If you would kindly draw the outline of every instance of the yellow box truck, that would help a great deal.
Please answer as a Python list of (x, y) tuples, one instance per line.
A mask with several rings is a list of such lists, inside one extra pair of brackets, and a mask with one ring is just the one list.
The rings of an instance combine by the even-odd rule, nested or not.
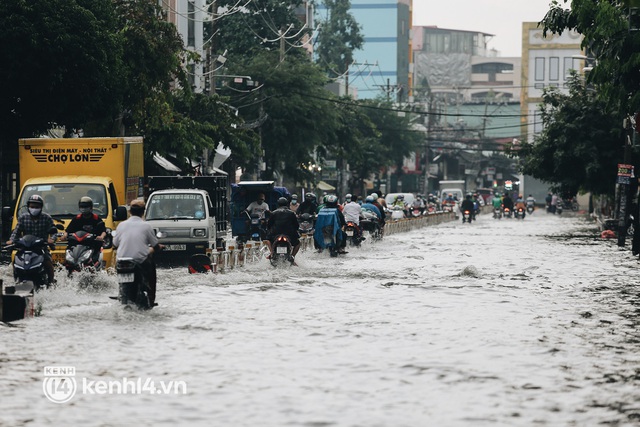
[[(16, 225), (18, 216), (27, 211), (26, 202), (31, 195), (38, 194), (44, 199), (43, 211), (49, 213), (57, 224), (62, 224), (65, 228), (73, 217), (79, 213), (78, 202), (81, 196), (90, 196), (94, 202), (94, 212), (102, 218), (106, 225), (108, 231), (114, 230), (119, 222), (127, 218), (126, 204), (139, 197), (143, 197), (144, 175), (143, 137), (101, 137), (99, 138), (32, 138), (19, 140), (19, 178), (21, 189), (12, 217), (12, 230)], [(107, 267), (114, 266), (115, 261), (109, 235), (103, 251), (103, 259)], [(58, 242), (55, 249), (52, 253), (54, 262), (64, 262), (66, 243)]]

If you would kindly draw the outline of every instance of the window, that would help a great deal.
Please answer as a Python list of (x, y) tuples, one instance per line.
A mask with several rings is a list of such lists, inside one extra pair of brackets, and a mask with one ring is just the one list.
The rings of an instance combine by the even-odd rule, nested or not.
[(559, 57), (550, 57), (549, 60), (549, 80), (552, 81), (558, 81), (559, 79)]
[(574, 58), (570, 57), (564, 57), (564, 75), (563, 79), (566, 81), (570, 75), (570, 70), (576, 70), (576, 68), (573, 64), (574, 62)]
[(544, 81), (545, 77), (545, 58), (535, 58), (535, 81)]

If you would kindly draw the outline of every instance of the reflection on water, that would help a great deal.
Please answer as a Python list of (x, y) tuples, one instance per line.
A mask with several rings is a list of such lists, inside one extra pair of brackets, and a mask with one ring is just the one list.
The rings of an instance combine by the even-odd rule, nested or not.
[[(299, 268), (275, 270), (266, 261), (224, 274), (195, 277), (182, 268), (160, 270), (159, 306), (149, 312), (126, 311), (110, 298), (118, 289), (114, 278), (103, 274), (90, 285), (79, 286), (79, 279), (59, 277), (59, 288), (42, 293), (43, 316), (0, 328), (0, 379), (0, 425), (117, 425), (137, 423), (143, 425), (334, 426), (635, 425), (640, 414), (640, 368), (638, 320), (640, 298), (634, 280), (638, 262), (611, 242), (595, 240), (596, 231), (580, 220), (535, 214), (522, 221), (497, 221), (486, 215), (473, 225), (451, 223), (410, 233), (387, 236), (381, 245), (368, 244), (338, 259), (310, 252), (298, 256)], [(43, 395), (43, 366), (75, 366), (77, 382), (135, 378), (186, 382), (187, 394), (86, 395), (80, 389), (68, 404), (52, 404)], [(7, 281), (11, 272), (3, 265), (0, 271)]]

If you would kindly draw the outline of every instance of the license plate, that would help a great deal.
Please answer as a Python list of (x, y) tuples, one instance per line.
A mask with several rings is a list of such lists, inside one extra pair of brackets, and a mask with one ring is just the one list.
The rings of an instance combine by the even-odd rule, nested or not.
[(134, 281), (134, 273), (121, 273), (123, 274), (118, 274), (118, 282), (121, 283), (129, 283)]
[(186, 244), (168, 244), (170, 245), (165, 245), (164, 250), (173, 251), (182, 251), (186, 250)]
[(347, 236), (352, 237), (354, 235), (354, 231), (352, 230), (347, 230), (346, 232)]
[(276, 249), (276, 253), (279, 254), (286, 254), (287, 252), (287, 247), (283, 246), (278, 246)]

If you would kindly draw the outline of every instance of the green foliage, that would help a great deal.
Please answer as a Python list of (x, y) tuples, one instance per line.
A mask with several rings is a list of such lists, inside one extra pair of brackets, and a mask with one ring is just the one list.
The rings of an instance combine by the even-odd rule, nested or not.
[(597, 96), (594, 90), (574, 73), (569, 82), (569, 94), (563, 94), (556, 88), (550, 88), (544, 91), (540, 112), (544, 127), (543, 131), (537, 135), (533, 143), (521, 142), (519, 146), (513, 147), (511, 153), (519, 157), (521, 172), (551, 184), (564, 193), (591, 192), (595, 194), (613, 194), (617, 165), (623, 154), (624, 134), (621, 126), (624, 115), (619, 111), (610, 109), (606, 102)]
[(345, 73), (353, 61), (353, 51), (362, 48), (364, 43), (364, 39), (360, 32), (361, 28), (351, 13), (349, 13), (352, 3), (348, 0), (324, 0), (324, 4), (328, 11), (328, 17), (319, 23), (318, 44), (316, 52), (320, 66), (328, 71), (331, 77), (336, 77)]

